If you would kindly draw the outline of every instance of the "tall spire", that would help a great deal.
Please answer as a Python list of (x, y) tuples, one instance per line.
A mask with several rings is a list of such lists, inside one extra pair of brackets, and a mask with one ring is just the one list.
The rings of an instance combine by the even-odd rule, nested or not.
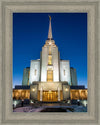
[(52, 39), (52, 34), (51, 21), (51, 16), (49, 16), (49, 28), (48, 35), (48, 39)]

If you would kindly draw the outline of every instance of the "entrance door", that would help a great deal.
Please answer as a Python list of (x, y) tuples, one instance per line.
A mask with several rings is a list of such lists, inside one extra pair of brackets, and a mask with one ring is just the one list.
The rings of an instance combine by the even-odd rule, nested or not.
[(56, 91), (43, 91), (43, 101), (52, 102), (58, 101), (58, 92)]

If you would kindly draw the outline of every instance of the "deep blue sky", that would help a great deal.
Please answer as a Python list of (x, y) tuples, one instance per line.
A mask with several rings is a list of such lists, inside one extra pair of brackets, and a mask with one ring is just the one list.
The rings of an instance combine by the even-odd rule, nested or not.
[(40, 58), (40, 51), (42, 50), (42, 46), (44, 45), (48, 35), (49, 20), (48, 15), (51, 15), (52, 19), (52, 29), (53, 37), (55, 41), (56, 46), (57, 45), (60, 52), (60, 58), (66, 60), (70, 60), (70, 66), (76, 68), (77, 73), (78, 85), (85, 85), (87, 88), (87, 13), (14, 13), (13, 16), (13, 87), (16, 85), (22, 85), (23, 71), (25, 67), (30, 67), (30, 60), (35, 60)]

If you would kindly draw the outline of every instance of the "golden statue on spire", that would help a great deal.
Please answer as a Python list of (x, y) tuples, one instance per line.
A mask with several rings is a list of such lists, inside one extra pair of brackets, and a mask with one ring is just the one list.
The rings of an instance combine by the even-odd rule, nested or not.
[(51, 16), (49, 14), (49, 20), (51, 20)]

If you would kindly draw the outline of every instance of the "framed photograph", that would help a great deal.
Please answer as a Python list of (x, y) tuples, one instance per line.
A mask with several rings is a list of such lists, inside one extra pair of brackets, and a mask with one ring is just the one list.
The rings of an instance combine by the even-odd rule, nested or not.
[(24, 0), (18, 1), (6, 1), (0, 0), (1, 8), (1, 18), (0, 22), (2, 28), (1, 31), (1, 40), (0, 44), (1, 46), (0, 50), (1, 54), (1, 78), (1, 95), (1, 124), (17, 124), (15, 123), (24, 124), (76, 124), (90, 124), (99, 125), (99, 118), (98, 120), (99, 112), (99, 69), (99, 21), (98, 23), (100, 12), (99, 14), (100, 1), (93, 1), (89, 0), (85, 2), (77, 1), (71, 2), (67, 0), (63, 1), (36, 1), (34, 0), (30, 1)]
[[(46, 111), (53, 112), (61, 111), (64, 112), (87, 112), (87, 107), (88, 102), (87, 100), (88, 96), (87, 81), (87, 13), (72, 13), (67, 13), (13, 13), (13, 111), (16, 112), (48, 112)], [(46, 30), (48, 28), (47, 35), (45, 35)], [(42, 38), (44, 39), (40, 41), (46, 41), (44, 42), (39, 42)], [(56, 41), (58, 41), (58, 45), (57, 46)], [(67, 58), (70, 60), (63, 60)], [(42, 52), (37, 52), (40, 50)], [(23, 67), (26, 66), (28, 67)]]

